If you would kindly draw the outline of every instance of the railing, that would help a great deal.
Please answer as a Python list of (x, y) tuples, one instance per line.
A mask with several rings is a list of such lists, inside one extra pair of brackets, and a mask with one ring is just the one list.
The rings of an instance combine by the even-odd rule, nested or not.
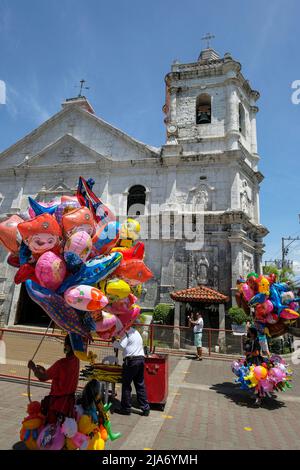
[[(43, 336), (45, 337), (34, 361), (39, 364), (47, 368), (60, 358), (64, 357), (63, 346), (65, 335), (61, 333), (49, 333), (45, 334), (41, 332), (24, 330), (12, 328), (0, 328), (0, 376), (15, 377), (13, 378), (23, 379), (27, 378), (28, 374), (27, 364), (35, 352)], [(94, 342), (89, 345), (89, 349), (97, 356), (97, 362), (102, 362), (104, 358), (115, 354), (112, 343), (95, 338)], [(80, 385), (84, 385), (84, 382), (80, 383)], [(3, 341), (1, 346), (1, 340)]]
[[(63, 356), (63, 343), (65, 335), (60, 332), (43, 334), (43, 332), (18, 329), (14, 328), (0, 328), (0, 376), (11, 377), (24, 380), (28, 375), (27, 363), (32, 357), (42, 337), (45, 337), (34, 361), (47, 368)], [(169, 354), (185, 354), (195, 352), (193, 332), (192, 328), (157, 324), (143, 325), (135, 325), (143, 337), (144, 345), (151, 351), (163, 351)], [(204, 356), (214, 357), (222, 355), (242, 355), (242, 337), (233, 335), (231, 330), (221, 330), (209, 328), (204, 328), (202, 337), (203, 351)], [(116, 355), (111, 342), (101, 340), (95, 336), (93, 341), (89, 346), (89, 350), (98, 356), (96, 362), (102, 362), (105, 357)], [(79, 384), (84, 386), (84, 381)]]
[[(150, 350), (157, 349), (166, 349), (172, 353), (183, 351), (195, 351), (193, 329), (188, 327), (168, 325), (153, 324), (149, 325), (136, 325), (137, 329), (141, 332), (145, 344)], [(243, 352), (243, 336), (233, 334), (232, 330), (222, 329), (204, 328), (202, 334), (202, 347), (204, 355), (212, 356), (219, 355), (241, 355)]]

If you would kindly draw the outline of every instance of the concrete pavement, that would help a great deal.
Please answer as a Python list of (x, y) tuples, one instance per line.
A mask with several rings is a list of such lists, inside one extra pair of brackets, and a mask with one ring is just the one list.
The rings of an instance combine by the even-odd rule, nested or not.
[[(230, 368), (230, 362), (206, 359), (200, 362), (187, 358), (170, 356), (169, 397), (164, 411), (152, 410), (149, 417), (141, 417), (138, 410), (129, 416), (111, 415), (113, 430), (122, 432), (123, 436), (116, 441), (107, 443), (106, 449), (151, 449), (155, 450), (172, 449), (300, 449), (299, 433), (300, 429), (300, 366), (293, 366), (294, 372), (293, 388), (287, 392), (278, 394), (277, 399), (266, 399), (261, 408), (254, 408), (253, 398), (246, 392), (240, 390), (233, 382), (234, 378)], [(0, 406), (0, 449), (10, 449), (19, 440), (18, 435), (21, 420), (26, 414), (27, 399), (26, 394), (26, 385), (0, 380), (1, 401)], [(48, 390), (32, 385), (32, 399), (39, 399), (46, 394)], [(120, 399), (120, 390), (118, 386), (117, 391)]]

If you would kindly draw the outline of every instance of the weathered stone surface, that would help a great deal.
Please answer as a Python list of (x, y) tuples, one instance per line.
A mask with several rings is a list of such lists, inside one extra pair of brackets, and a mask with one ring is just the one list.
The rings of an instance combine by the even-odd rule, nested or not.
[[(258, 95), (240, 73), (240, 65), (228, 55), (211, 61), (203, 60), (190, 64), (174, 64), (171, 71), (166, 77), (167, 91), (164, 109), (167, 129), (167, 142), (159, 149), (140, 143), (96, 116), (85, 98), (64, 103), (63, 109), (19, 142), (0, 154), (0, 203), (1, 217), (25, 210), (29, 196), (47, 201), (59, 194), (73, 194), (79, 176), (95, 178), (94, 191), (107, 203), (113, 205), (117, 213), (126, 213), (128, 192), (133, 185), (144, 185), (146, 192), (145, 210), (142, 219), (142, 238), (146, 243), (146, 262), (154, 272), (154, 279), (146, 285), (141, 304), (149, 308), (159, 301), (170, 302), (169, 292), (199, 283), (210, 285), (230, 296), (237, 277), (252, 269), (259, 271), (263, 248), (262, 239), (267, 232), (259, 223), (259, 185), (263, 178), (257, 170), (256, 126), (255, 115), (258, 109), (255, 105)], [(0, 307), (3, 321), (13, 323), (19, 292), (13, 285), (14, 269), (6, 265), (6, 254), (1, 247)], [(204, 244), (191, 246), (181, 237), (182, 225), (193, 214), (205, 222), (196, 232), (204, 231)], [(211, 124), (196, 125), (196, 99), (203, 93), (211, 95)], [(239, 112), (240, 104), (244, 110), (244, 128), (242, 133)], [(199, 203), (205, 212), (205, 218), (200, 218)], [(184, 235), (190, 237), (194, 229), (190, 227)]]

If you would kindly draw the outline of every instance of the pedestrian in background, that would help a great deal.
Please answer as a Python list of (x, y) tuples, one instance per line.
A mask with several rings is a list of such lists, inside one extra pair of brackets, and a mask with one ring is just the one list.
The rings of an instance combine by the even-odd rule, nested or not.
[(194, 340), (194, 346), (197, 346), (196, 347), (197, 352), (196, 359), (200, 361), (202, 360), (202, 333), (204, 325), (203, 319), (201, 314), (200, 312), (196, 312), (194, 316), (194, 319), (192, 321), (191, 317), (188, 317), (189, 322), (189, 326), (193, 326)]

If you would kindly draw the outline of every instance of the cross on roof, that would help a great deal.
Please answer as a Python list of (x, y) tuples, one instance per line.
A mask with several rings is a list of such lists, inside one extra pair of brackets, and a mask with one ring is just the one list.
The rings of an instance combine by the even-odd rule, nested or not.
[(214, 35), (210, 33), (206, 33), (206, 35), (202, 37), (201, 41), (202, 39), (203, 41), (206, 40), (207, 42), (207, 49), (211, 48), (210, 47), (210, 40), (215, 38), (215, 36)]
[(80, 97), (82, 97), (82, 93), (83, 89), (89, 90), (88, 89), (90, 88), (83, 85), (87, 82), (83, 79), (81, 80), (80, 81), (80, 86), (79, 84), (80, 90), (78, 95), (78, 99)]

